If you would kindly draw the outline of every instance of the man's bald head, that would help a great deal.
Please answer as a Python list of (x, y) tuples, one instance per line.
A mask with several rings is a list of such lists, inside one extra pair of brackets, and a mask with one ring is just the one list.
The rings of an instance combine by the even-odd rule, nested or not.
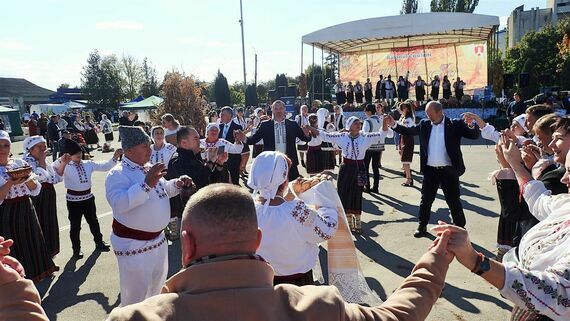
[(182, 236), (183, 264), (187, 265), (191, 260), (208, 255), (219, 255), (232, 254), (255, 253), (261, 239), (261, 235), (258, 227), (256, 210), (255, 205), (250, 193), (245, 189), (229, 184), (213, 184), (201, 189), (190, 198), (184, 210), (182, 221)]
[(430, 101), (426, 106), (425, 110), (426, 114), (430, 120), (431, 121), (436, 124), (441, 122), (443, 118), (443, 106), (440, 102), (434, 101)]

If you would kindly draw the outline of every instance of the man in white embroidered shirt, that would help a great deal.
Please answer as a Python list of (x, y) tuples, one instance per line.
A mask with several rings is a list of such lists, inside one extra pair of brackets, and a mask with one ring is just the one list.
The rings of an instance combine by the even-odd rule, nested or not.
[(152, 166), (148, 163), (152, 152), (150, 148), (150, 137), (138, 126), (120, 126), (119, 130), (124, 156), (122, 161), (110, 171), (106, 179), (106, 196), (113, 212), (113, 219), (111, 243), (119, 265), (121, 301), (122, 306), (133, 304), (160, 293), (161, 288), (167, 276), (168, 266), (168, 250), (163, 230), (170, 221), (170, 208), (169, 197), (177, 196), (182, 188), (193, 188), (193, 182), (187, 175), (167, 181), (162, 177), (167, 174), (165, 164), (159, 163)]
[(451, 119), (444, 116), (442, 106), (439, 102), (433, 101), (427, 104), (425, 111), (428, 119), (424, 119), (417, 125), (409, 128), (397, 124), (390, 115), (385, 118), (388, 123), (396, 132), (406, 135), (420, 135), (420, 143), (421, 170), (424, 176), (422, 186), (422, 193), (419, 212), (419, 227), (414, 233), (414, 237), (422, 237), (427, 235), (427, 226), (429, 222), (432, 203), (435, 199), (439, 187), (441, 186), (447, 203), (449, 207), (454, 224), (460, 227), (464, 227), (466, 223), (460, 198), (459, 177), (466, 171), (462, 156), (461, 147), (461, 138), (478, 139), (480, 134), (477, 125), (473, 120), (465, 116), (463, 120), (457, 119)]

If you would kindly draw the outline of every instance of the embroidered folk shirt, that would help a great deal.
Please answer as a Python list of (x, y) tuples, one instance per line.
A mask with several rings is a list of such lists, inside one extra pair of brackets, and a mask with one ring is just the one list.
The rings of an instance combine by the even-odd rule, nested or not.
[(318, 244), (327, 240), (336, 232), (338, 223), (338, 216), (336, 208), (320, 207), (318, 211), (311, 210), (302, 200), (296, 199), (291, 201), (287, 201), (278, 206), (269, 206), (264, 208), (264, 204), (256, 204), (258, 224), (263, 233), (263, 237), (257, 253), (269, 262), (275, 271), (275, 275), (284, 276), (307, 272), (315, 266), (319, 252)]
[(328, 133), (320, 129), (320, 136), (322, 136), (323, 141), (336, 144), (341, 151), (343, 157), (348, 159), (357, 160), (364, 160), (366, 151), (370, 146), (375, 144), (384, 143), (385, 139), (393, 137), (393, 131), (389, 128), (387, 131), (383, 131), (370, 133), (360, 132), (360, 135), (355, 138), (351, 138), (348, 132), (338, 132)]
[[(38, 196), (41, 190), (41, 185), (35, 176), (31, 178), (37, 185), (36, 189), (31, 190), (27, 187), (25, 183), (14, 185), (11, 187), (6, 196), (5, 199), (11, 199), (28, 195), (31, 196)], [(9, 170), (29, 166), (27, 162), (21, 159), (9, 159), (7, 166), (0, 166), (0, 186), (3, 186), (10, 178), (6, 171)], [(0, 204), (3, 204), (4, 199), (0, 200)]]
[(32, 165), (32, 170), (37, 177), (38, 182), (41, 184), (43, 183), (56, 184), (63, 181), (63, 177), (57, 174), (54, 167), (53, 168), (53, 163), (46, 162), (46, 169), (40, 167), (38, 161), (33, 157), (28, 155), (23, 158), (31, 167)]
[[(67, 190), (78, 191), (80, 192), (89, 190), (92, 186), (91, 176), (94, 171), (99, 171), (106, 172), (110, 170), (115, 166), (116, 162), (112, 157), (109, 161), (105, 162), (86, 161), (82, 160), (78, 163), (71, 161), (65, 167), (63, 175), (64, 185)], [(83, 201), (93, 197), (93, 193), (88, 193), (84, 195), (72, 195), (68, 192), (66, 195), (66, 201)], [(58, 159), (53, 166), (58, 168)]]
[(156, 150), (154, 143), (151, 147), (152, 152), (151, 154), (150, 163), (153, 165), (159, 163), (161, 163), (168, 167), (169, 162), (172, 157), (176, 152), (176, 147), (173, 145), (169, 143), (165, 142), (160, 150)]
[(148, 232), (157, 232), (162, 230), (168, 225), (170, 218), (170, 205), (169, 198), (176, 196), (180, 191), (176, 186), (177, 179), (167, 180), (162, 177), (154, 188), (150, 188), (145, 182), (146, 172), (150, 165), (150, 163), (143, 167), (131, 161), (127, 157), (123, 157), (122, 161), (109, 171), (105, 181), (106, 193), (106, 198), (112, 209), (113, 214), (113, 218), (123, 225), (136, 230)]
[(518, 260), (513, 248), (504, 258), (505, 274), (505, 280), (504, 287), (500, 291), (502, 295), (518, 306), (531, 312), (543, 315), (557, 321), (570, 320), (570, 254), (568, 250), (570, 246), (570, 194), (551, 195), (551, 191), (547, 190), (542, 182), (534, 180), (528, 183), (524, 189), (524, 197), (532, 213), (540, 222), (526, 233), (521, 240), (518, 251)]

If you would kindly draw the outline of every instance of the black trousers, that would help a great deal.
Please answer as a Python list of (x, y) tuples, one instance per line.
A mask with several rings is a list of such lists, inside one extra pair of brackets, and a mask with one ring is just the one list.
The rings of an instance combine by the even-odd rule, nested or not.
[(464, 227), (466, 223), (462, 205), (460, 199), (459, 177), (455, 168), (451, 166), (441, 167), (437, 167), (425, 166), (422, 188), (422, 192), (419, 213), (419, 225), (426, 226), (429, 222), (432, 204), (435, 199), (439, 186), (442, 190), (447, 204), (451, 213), (452, 218), (455, 225), (460, 227)]
[(229, 154), (228, 157), (227, 164), (228, 170), (230, 174), (231, 183), (235, 185), (239, 185), (239, 179), (241, 160), (241, 154)]
[(84, 215), (88, 224), (95, 243), (99, 243), (102, 242), (102, 236), (98, 219), (96, 215), (95, 197), (91, 197), (90, 199), (75, 202), (67, 201), (68, 215), (70, 222), (70, 236), (72, 243), (72, 247), (74, 251), (79, 251), (81, 247), (80, 236), (81, 224), (82, 218)]
[[(365, 154), (365, 158), (364, 159), (367, 173), (369, 170), (371, 162), (372, 162), (373, 177), (374, 181), (373, 183), (374, 188), (378, 188), (379, 184), (380, 175), (379, 172), (379, 167), (381, 151), (371, 150), (367, 150)], [(368, 181), (368, 186), (370, 186), (370, 184)]]

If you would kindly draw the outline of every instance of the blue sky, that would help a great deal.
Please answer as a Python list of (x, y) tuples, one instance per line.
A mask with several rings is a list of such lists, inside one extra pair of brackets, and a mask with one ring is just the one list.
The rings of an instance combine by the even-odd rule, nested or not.
[[(0, 20), (0, 76), (25, 78), (41, 86), (54, 90), (61, 83), (80, 85), (81, 72), (90, 51), (97, 49), (103, 54), (129, 54), (141, 59), (146, 56), (157, 67), (160, 78), (168, 70), (175, 68), (192, 74), (202, 80), (211, 81), (219, 68), (231, 83), (243, 80), (241, 45), (239, 22), (239, 0), (198, 1), (194, 0), (104, 0), (93, 1), (69, 0), (24, 0), (12, 1), (2, 0), (2, 14)], [(258, 53), (258, 80), (274, 79), (276, 72), (295, 76), (300, 72), (301, 37), (305, 34), (336, 24), (361, 19), (399, 14), (401, 0), (279, 0), (243, 0), (244, 6), (247, 76), (248, 81), (253, 81), (254, 51)], [(523, 4), (527, 7), (545, 7), (546, 0), (481, 0), (475, 13), (500, 16), (503, 24), (514, 7)], [(429, 0), (420, 0), (422, 12), (429, 12)], [(311, 58), (310, 47), (305, 46), (305, 67)], [(315, 54), (320, 58), (320, 51)]]

